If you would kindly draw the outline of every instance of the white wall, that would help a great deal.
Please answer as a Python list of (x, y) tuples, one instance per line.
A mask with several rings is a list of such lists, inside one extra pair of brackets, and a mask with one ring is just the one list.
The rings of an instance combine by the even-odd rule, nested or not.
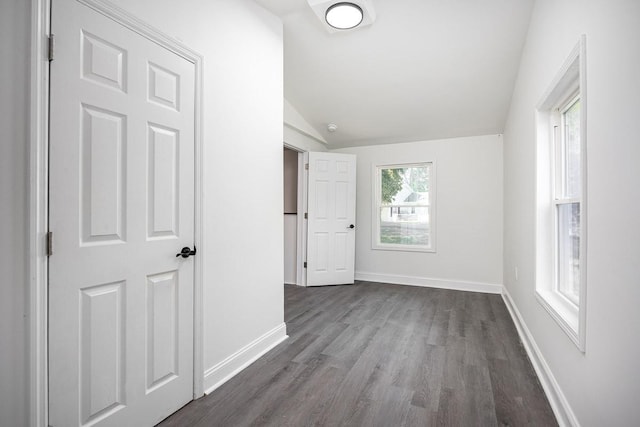
[[(538, 0), (535, 6), (504, 136), (505, 259), (504, 266), (505, 284), (578, 422), (584, 426), (636, 426), (640, 417), (640, 223), (640, 142), (640, 3), (636, 0)], [(582, 33), (587, 35), (587, 69), (588, 223), (586, 353), (582, 354), (534, 298), (535, 241), (534, 194), (535, 175), (534, 164), (535, 136), (534, 109)], [(514, 267), (519, 268), (519, 280), (514, 277)]]
[(327, 145), (317, 141), (316, 139), (312, 138), (305, 134), (300, 132), (295, 129), (285, 125), (284, 128), (284, 144), (289, 147), (299, 151), (316, 151), (323, 152), (328, 151)]
[(328, 150), (326, 141), (315, 128), (312, 127), (308, 122), (297, 110), (290, 102), (284, 99), (284, 144), (299, 151), (326, 151)]
[(27, 229), (28, 225), (27, 210), (29, 177), (28, 172), (28, 128), (30, 9), (29, 2), (22, 0), (3, 0), (0, 4), (0, 50), (5, 58), (0, 63), (0, 261), (0, 378), (0, 426), (19, 426), (26, 425), (28, 417), (27, 389), (29, 381), (28, 371), (27, 298), (28, 239)]
[[(215, 385), (236, 367), (235, 362), (221, 363), (238, 351), (283, 324), (283, 222), (282, 218), (283, 170), (283, 54), (282, 25), (280, 20), (250, 0), (135, 0), (116, 0), (115, 3), (169, 35), (178, 39), (204, 56), (204, 119), (205, 227), (203, 255), (204, 271), (204, 354), (206, 378), (205, 389)], [(259, 345), (243, 355), (236, 355), (238, 360), (260, 347)], [(285, 336), (283, 328), (277, 332), (279, 337)]]
[[(357, 155), (356, 279), (465, 289), (469, 288), (498, 292), (502, 283), (502, 137), (498, 135), (481, 136), (408, 143), (347, 148), (334, 151)], [(434, 160), (437, 170), (436, 253), (385, 251), (371, 249), (372, 219), (373, 166), (381, 164), (408, 163)]]
[(285, 99), (284, 102), (284, 121), (285, 125), (311, 137), (319, 142), (326, 144), (326, 141), (320, 133), (312, 126), (310, 124), (289, 101)]

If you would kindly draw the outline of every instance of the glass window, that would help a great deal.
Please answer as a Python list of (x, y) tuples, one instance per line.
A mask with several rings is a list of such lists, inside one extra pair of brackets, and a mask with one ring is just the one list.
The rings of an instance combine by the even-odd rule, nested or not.
[(564, 155), (564, 197), (580, 197), (581, 193), (581, 156), (580, 133), (580, 99), (576, 98), (570, 105), (563, 114), (563, 119), (564, 139), (563, 143)]
[(581, 168), (580, 119), (580, 95), (576, 95), (557, 110), (560, 117), (560, 131), (556, 133), (556, 161), (556, 192), (554, 202), (556, 206), (555, 212), (556, 224), (556, 290), (577, 306), (579, 303), (580, 285), (580, 210), (582, 189)]
[[(587, 241), (586, 236), (588, 211), (585, 203), (586, 187), (586, 138), (587, 102), (584, 69), (585, 65), (586, 39), (582, 36), (536, 107), (536, 271), (535, 275), (536, 299), (581, 351), (585, 352), (586, 330), (586, 298), (587, 288), (586, 263)], [(518, 280), (514, 273), (511, 280)]]
[(558, 236), (557, 245), (557, 281), (558, 291), (566, 297), (573, 303), (578, 305), (579, 301), (580, 277), (580, 203), (569, 203), (557, 205)]
[(376, 188), (375, 206), (374, 237), (373, 247), (377, 249), (423, 250), (434, 250), (433, 233), (433, 205), (432, 201), (433, 187), (433, 163), (415, 164), (381, 166), (377, 167), (375, 172)]

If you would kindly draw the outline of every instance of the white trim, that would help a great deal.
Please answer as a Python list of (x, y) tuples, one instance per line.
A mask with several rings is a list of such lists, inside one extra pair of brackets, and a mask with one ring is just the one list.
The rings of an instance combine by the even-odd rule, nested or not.
[(196, 399), (204, 395), (204, 307), (203, 303), (204, 285), (204, 261), (207, 248), (203, 236), (205, 235), (204, 224), (205, 213), (204, 208), (204, 192), (205, 172), (203, 157), (204, 152), (203, 148), (204, 140), (203, 112), (204, 62), (204, 57), (197, 53), (189, 51), (193, 54), (195, 69), (195, 100), (194, 121), (195, 129), (194, 136), (195, 140), (194, 175), (195, 184), (194, 195), (195, 199), (194, 214), (194, 245), (200, 255), (194, 259), (194, 303), (193, 312), (194, 318), (193, 329), (194, 359), (193, 363), (194, 379), (193, 397)]
[(286, 324), (284, 323), (274, 328), (207, 370), (204, 377), (205, 390), (205, 394), (209, 394), (225, 383), (279, 344), (288, 338), (286, 331)]
[(304, 218), (304, 214), (308, 212), (308, 191), (309, 171), (306, 167), (309, 162), (309, 151), (303, 151), (301, 156), (302, 160), (299, 164), (299, 177), (298, 185), (299, 195), (298, 199), (299, 207), (299, 213), (298, 217), (300, 234), (298, 236), (298, 243), (300, 250), (298, 253), (298, 265), (299, 269), (298, 282), (299, 286), (307, 287), (307, 268), (304, 267), (304, 263), (307, 261), (308, 245), (308, 219)]
[(111, 3), (107, 0), (75, 0), (78, 2), (102, 14), (138, 34), (181, 57), (195, 64), (202, 63), (202, 56), (181, 42), (157, 29), (121, 8)]
[(307, 238), (306, 229), (306, 225), (307, 221), (304, 214), (307, 212), (307, 171), (305, 167), (305, 160), (307, 157), (304, 152), (298, 152), (298, 177), (297, 188), (298, 192), (297, 197), (297, 232), (296, 241), (297, 245), (296, 274), (296, 285), (301, 286), (306, 286), (306, 270), (303, 266), (306, 259)]
[[(586, 130), (587, 120), (586, 51), (586, 35), (582, 36), (563, 64), (550, 85), (536, 106), (536, 157), (535, 204), (536, 268), (535, 275), (536, 299), (577, 347), (582, 352), (586, 351), (587, 239), (588, 220), (587, 215), (587, 135)], [(557, 148), (554, 143), (553, 130), (549, 123), (553, 110), (557, 110), (578, 92), (581, 100), (581, 127), (580, 131), (582, 188), (580, 198), (555, 200), (558, 193), (557, 167), (550, 165), (557, 165)], [(577, 306), (557, 290), (557, 264), (556, 245), (557, 237), (557, 215), (555, 206), (568, 202), (580, 202), (580, 289), (579, 302)]]
[(577, 332), (579, 330), (578, 317), (579, 312), (577, 308), (572, 307), (572, 304), (563, 295), (556, 291), (544, 289), (536, 289), (536, 299), (558, 324), (574, 343), (576, 346), (580, 347), (579, 338)]
[(48, 145), (49, 65), (46, 40), (50, 33), (50, 0), (31, 0), (31, 49), (30, 56), (31, 68), (30, 83), (31, 93), (30, 97), (29, 188), (29, 234), (28, 238), (29, 270), (29, 360), (28, 364), (29, 368), (29, 419), (28, 424), (32, 427), (48, 426), (48, 353), (47, 342), (48, 318), (47, 303), (48, 263), (45, 251), (45, 236), (48, 229)]
[(583, 34), (578, 44), (572, 50), (552, 81), (545, 92), (544, 92), (536, 106), (536, 110), (544, 111), (553, 109), (559, 102), (562, 98), (567, 96), (567, 94), (576, 90), (574, 83), (579, 74), (582, 70), (580, 68), (581, 64), (575, 64), (575, 60), (580, 57), (583, 52), (583, 46), (585, 39)]
[(307, 212), (307, 197), (308, 185), (307, 187), (308, 173), (304, 165), (308, 162), (308, 151), (294, 145), (285, 142), (284, 147), (298, 153), (297, 162), (298, 169), (297, 172), (297, 181), (296, 242), (296, 279), (295, 283), (284, 283), (300, 286), (306, 286), (306, 270), (303, 266), (306, 259), (307, 240), (306, 227), (307, 222), (303, 215)]
[(578, 316), (579, 325), (578, 336), (580, 350), (586, 352), (586, 329), (587, 297), (587, 262), (588, 242), (587, 238), (588, 232), (588, 181), (587, 140), (587, 111), (588, 107), (587, 96), (586, 38), (586, 34), (582, 34), (580, 38), (579, 45), (580, 52), (579, 57), (581, 109), (581, 127), (580, 131), (581, 145), (581, 158), (582, 202), (580, 206), (581, 224), (580, 259), (580, 293), (579, 297), (580, 305)]
[[(40, 427), (48, 425), (48, 370), (47, 347), (48, 335), (47, 288), (48, 278), (47, 274), (48, 262), (45, 253), (45, 234), (48, 230), (48, 107), (49, 69), (45, 42), (50, 33), (50, 18), (51, 0), (32, 0), (31, 63), (30, 154), (29, 235), (30, 326), (29, 399), (29, 426)], [(202, 159), (203, 145), (203, 57), (188, 47), (110, 3), (102, 0), (76, 0), (82, 3), (195, 65), (194, 140), (195, 147), (194, 232), (194, 242), (197, 246), (199, 255), (194, 262), (194, 374), (193, 397), (198, 398), (204, 394), (203, 315), (202, 297), (203, 291), (203, 264), (200, 260), (206, 249), (203, 240), (203, 185), (204, 179)]]
[(421, 277), (415, 276), (393, 275), (356, 271), (355, 276), (355, 280), (374, 282), (425, 287), (465, 291), (486, 293), (495, 294), (501, 294), (503, 290), (503, 285), (471, 281)]
[(502, 295), (505, 304), (512, 318), (522, 342), (529, 357), (551, 406), (560, 427), (579, 427), (580, 425), (574, 413), (544, 357), (522, 317), (518, 309), (506, 288), (505, 288)]

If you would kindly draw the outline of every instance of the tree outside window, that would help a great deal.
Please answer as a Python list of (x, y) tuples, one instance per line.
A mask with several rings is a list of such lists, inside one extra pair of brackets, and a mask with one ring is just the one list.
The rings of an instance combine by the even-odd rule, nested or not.
[(430, 191), (433, 163), (381, 166), (376, 169), (377, 190), (376, 201), (377, 220), (374, 247), (378, 249), (423, 250), (432, 250), (432, 207)]

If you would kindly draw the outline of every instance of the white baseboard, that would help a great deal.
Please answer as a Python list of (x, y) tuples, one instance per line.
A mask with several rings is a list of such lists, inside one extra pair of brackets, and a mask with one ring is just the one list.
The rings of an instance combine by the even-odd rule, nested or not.
[(575, 415), (544, 357), (542, 354), (519, 311), (506, 288), (504, 288), (502, 296), (509, 311), (528, 355), (536, 372), (554, 413), (560, 427), (579, 427), (580, 425)]
[(357, 271), (354, 276), (356, 280), (376, 282), (396, 284), (436, 288), (476, 292), (498, 294), (502, 293), (503, 286), (500, 284), (495, 284), (446, 279), (428, 278), (413, 276), (390, 275)]
[(205, 394), (209, 394), (222, 385), (283, 341), (288, 338), (286, 331), (286, 323), (282, 324), (271, 330), (228, 357), (224, 360), (205, 371), (204, 380), (204, 384)]

